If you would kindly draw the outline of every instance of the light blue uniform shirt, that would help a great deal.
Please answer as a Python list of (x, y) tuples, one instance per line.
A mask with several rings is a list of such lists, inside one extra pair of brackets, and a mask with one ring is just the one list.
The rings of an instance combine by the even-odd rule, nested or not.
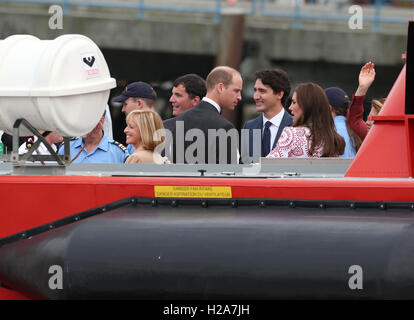
[(135, 151), (136, 150), (134, 146), (130, 144), (127, 145), (127, 150), (130, 155), (132, 155)]
[(356, 152), (351, 142), (351, 139), (348, 133), (346, 125), (346, 117), (344, 116), (336, 116), (335, 118), (334, 116), (334, 121), (337, 133), (341, 135), (344, 139), (346, 144), (344, 152), (344, 154), (338, 157), (350, 158), (354, 158), (356, 154)]
[[(121, 144), (117, 144), (113, 139), (108, 138), (108, 137), (104, 132), (104, 135), (97, 147), (89, 153), (87, 153), (86, 149), (83, 149), (79, 156), (75, 160), (73, 163), (124, 163), (127, 158), (129, 154), (125, 147)], [(84, 144), (82, 137), (78, 137), (70, 141), (70, 148), (71, 158), (73, 159), (80, 151), (83, 148)], [(62, 144), (57, 154), (64, 155), (64, 147)]]

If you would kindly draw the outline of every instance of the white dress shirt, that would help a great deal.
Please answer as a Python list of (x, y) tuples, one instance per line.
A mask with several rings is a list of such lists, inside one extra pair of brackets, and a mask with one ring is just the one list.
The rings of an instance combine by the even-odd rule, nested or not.
[(209, 98), (205, 97), (204, 97), (201, 99), (211, 104), (218, 110), (219, 114), (221, 114), (221, 107), (213, 100)]
[[(211, 104), (216, 108), (219, 113), (220, 115), (221, 113), (221, 109), (219, 105), (213, 100), (209, 98), (205, 97), (204, 97), (201, 99)], [(238, 164), (240, 160), (240, 153), (238, 148), (237, 150), (237, 160)]]
[(270, 145), (271, 151), (273, 148), (273, 144), (275, 140), (276, 136), (285, 112), (284, 108), (282, 108), (282, 110), (276, 115), (273, 118), (269, 119), (267, 119), (263, 114), (263, 119), (262, 136), (265, 127), (265, 123), (269, 120), (272, 124), (269, 128), (271, 136), (271, 141)]

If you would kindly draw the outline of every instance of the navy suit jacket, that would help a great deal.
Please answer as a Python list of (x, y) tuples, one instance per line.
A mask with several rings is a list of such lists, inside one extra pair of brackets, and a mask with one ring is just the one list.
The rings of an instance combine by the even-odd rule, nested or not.
[[(261, 115), (256, 118), (246, 122), (243, 128), (249, 130), (248, 134), (249, 148), (249, 157), (253, 157), (253, 149), (254, 145), (253, 140), (253, 130), (256, 129), (263, 130), (263, 116)], [(285, 110), (284, 115), (282, 119), (277, 133), (271, 149), (274, 149), (281, 134), (283, 130), (286, 126), (292, 126), (293, 122), (292, 116)], [(259, 149), (259, 155), (261, 155), (261, 150), (262, 142), (260, 139), (260, 145), (254, 147)], [(246, 141), (242, 141), (244, 148), (247, 144)], [(253, 162), (259, 162), (260, 159), (253, 159)]]

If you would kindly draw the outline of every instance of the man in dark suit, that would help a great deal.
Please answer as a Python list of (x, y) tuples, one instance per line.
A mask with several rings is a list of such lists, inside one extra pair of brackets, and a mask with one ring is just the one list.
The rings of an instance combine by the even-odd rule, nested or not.
[[(194, 107), (182, 113), (171, 121), (166, 129), (170, 130), (172, 134), (170, 138), (168, 132), (166, 138), (168, 146), (168, 140), (172, 139), (173, 143), (173, 161), (176, 163), (238, 163), (238, 133), (233, 124), (221, 116), (222, 109), (234, 110), (241, 99), (242, 81), (240, 73), (235, 69), (225, 66), (221, 66), (213, 69), (207, 77), (206, 82), (207, 92), (205, 97)], [(165, 154), (171, 159), (168, 149)]]
[[(286, 72), (278, 69), (272, 70), (264, 70), (256, 72), (256, 81), (254, 87), (254, 100), (256, 104), (256, 110), (263, 114), (254, 119), (246, 122), (243, 129), (248, 131), (248, 135), (244, 136), (242, 133), (242, 146), (246, 148), (247, 144), (247, 136), (248, 138), (248, 153), (251, 162), (259, 162), (260, 157), (265, 157), (270, 151), (274, 149), (281, 134), (284, 128), (292, 125), (292, 116), (283, 108), (290, 93), (290, 83)], [(244, 157), (242, 162), (246, 162)]]
[[(173, 131), (175, 126), (175, 117), (176, 117), (185, 111), (197, 105), (206, 94), (206, 85), (205, 80), (196, 74), (186, 74), (179, 77), (174, 81), (173, 85), (172, 94), (169, 100), (171, 102), (173, 109), (173, 113), (172, 111), (173, 118), (167, 119), (163, 121), (164, 128)], [(166, 144), (166, 148), (170, 148), (172, 146), (170, 144)]]

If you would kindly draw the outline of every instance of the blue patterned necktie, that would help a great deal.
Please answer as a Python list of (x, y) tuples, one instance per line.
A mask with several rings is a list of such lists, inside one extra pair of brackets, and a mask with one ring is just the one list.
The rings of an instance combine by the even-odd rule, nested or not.
[(270, 131), (269, 127), (270, 127), (272, 123), (270, 121), (266, 121), (265, 126), (263, 133), (262, 142), (262, 157), (266, 157), (269, 153), (271, 150), (270, 151), (270, 146), (271, 138)]

